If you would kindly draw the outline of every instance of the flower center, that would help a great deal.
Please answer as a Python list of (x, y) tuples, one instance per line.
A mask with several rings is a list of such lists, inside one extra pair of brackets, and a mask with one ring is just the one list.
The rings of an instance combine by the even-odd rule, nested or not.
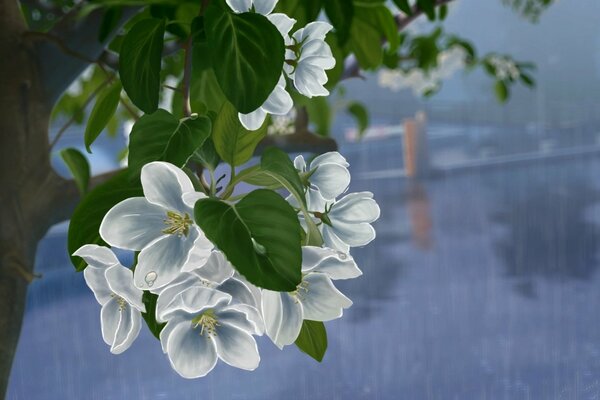
[(113, 293), (112, 292), (111, 297), (116, 298), (116, 300), (119, 306), (119, 311), (123, 311), (126, 307), (127, 303), (125, 299), (120, 296), (117, 295)]
[(295, 291), (291, 292), (292, 297), (294, 297), (295, 302), (298, 303), (298, 302), (303, 300), (307, 294), (309, 290), (308, 287), (308, 282), (307, 282), (303, 280), (298, 286), (297, 286)]
[(186, 213), (181, 214), (177, 212), (168, 210), (166, 214), (167, 218), (163, 220), (167, 228), (163, 229), (161, 233), (176, 235), (180, 237), (185, 236), (187, 237), (189, 233), (189, 229), (193, 222), (189, 215)]
[(213, 310), (209, 309), (191, 320), (193, 329), (200, 327), (200, 335), (202, 336), (206, 331), (206, 337), (208, 338), (211, 336), (217, 336), (216, 327), (220, 325), (216, 316)]

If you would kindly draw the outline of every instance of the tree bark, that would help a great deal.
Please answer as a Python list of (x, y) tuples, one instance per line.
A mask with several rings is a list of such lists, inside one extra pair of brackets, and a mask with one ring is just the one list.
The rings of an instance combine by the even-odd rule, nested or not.
[(52, 196), (49, 191), (59, 179), (50, 166), (48, 147), (48, 126), (50, 107), (44, 100), (44, 91), (40, 78), (39, 67), (33, 46), (22, 38), (26, 28), (16, 0), (0, 0), (0, 398), (5, 397), (12, 363), (17, 345), (24, 311), (28, 283), (33, 279), (34, 256), (38, 241), (43, 237), (51, 222), (48, 213)]

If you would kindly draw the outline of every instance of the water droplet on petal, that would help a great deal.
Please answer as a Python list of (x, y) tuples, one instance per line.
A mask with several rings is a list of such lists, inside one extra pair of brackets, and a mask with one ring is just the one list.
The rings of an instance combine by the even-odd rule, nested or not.
[(156, 272), (152, 271), (148, 273), (147, 273), (145, 277), (145, 281), (149, 287), (152, 287), (158, 276)]
[(337, 252), (339, 258), (342, 260), (346, 260), (347, 259), (347, 255), (344, 253), (340, 251)]

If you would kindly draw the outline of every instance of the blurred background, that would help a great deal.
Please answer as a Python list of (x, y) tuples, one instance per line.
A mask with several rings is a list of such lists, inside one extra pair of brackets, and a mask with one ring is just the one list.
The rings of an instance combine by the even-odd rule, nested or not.
[[(568, 399), (600, 399), (600, 278), (597, 270), (600, 233), (600, 28), (597, 20), (600, 4), (596, 0), (559, 1), (547, 10), (536, 25), (521, 18), (497, 1), (461, 0), (451, 7), (445, 30), (470, 38), (481, 52), (501, 50), (537, 65), (535, 89), (515, 87), (507, 104), (499, 105), (483, 72), (468, 73), (450, 64), (438, 94), (426, 99), (414, 94), (419, 82), (384, 72), (346, 81), (344, 93), (336, 92), (331, 104), (357, 98), (369, 109), (370, 126), (360, 139), (353, 118), (341, 112), (332, 122), (331, 133), (351, 165), (351, 191), (372, 190), (383, 214), (375, 226), (378, 236), (370, 246), (352, 251), (364, 274), (360, 279), (338, 285), (355, 303), (341, 319), (328, 323), (329, 349), (321, 365), (302, 354), (293, 345), (281, 352), (266, 338), (259, 339), (262, 361), (256, 372), (240, 371), (220, 363), (208, 377), (189, 382), (173, 372), (154, 337), (144, 328), (131, 349), (118, 357), (111, 354), (101, 338), (99, 308), (80, 274), (73, 272), (66, 249), (66, 223), (53, 228), (38, 248), (36, 271), (44, 275), (29, 286), (27, 311), (8, 393), (8, 399)], [(111, 138), (101, 137), (89, 159), (95, 173), (111, 170), (119, 163), (114, 157), (126, 142), (122, 132)], [(82, 149), (82, 127), (70, 127), (56, 148), (75, 147)], [(66, 176), (68, 172), (57, 154), (54, 167)]]

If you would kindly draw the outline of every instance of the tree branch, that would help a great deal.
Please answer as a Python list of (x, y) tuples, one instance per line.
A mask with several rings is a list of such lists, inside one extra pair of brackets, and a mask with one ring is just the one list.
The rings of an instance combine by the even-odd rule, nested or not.
[(80, 7), (75, 7), (58, 22), (48, 33), (53, 40), (37, 42), (37, 52), (48, 103), (51, 107), (73, 81), (89, 66), (91, 62), (99, 59), (108, 43), (112, 40), (119, 28), (128, 20), (139, 11), (140, 7), (125, 7), (116, 29), (102, 43), (98, 39), (98, 35), (103, 16), (103, 10), (98, 8), (83, 18), (79, 18)]
[[(399, 32), (403, 31), (410, 24), (425, 12), (415, 4), (412, 8), (412, 13), (409, 15), (404, 15), (400, 14), (395, 16), (396, 24)], [(342, 74), (341, 80), (353, 78), (362, 78), (360, 71), (360, 66), (357, 59), (354, 56), (346, 66)], [(447, 4), (455, 0), (437, 0), (435, 7), (438, 7)], [(382, 44), (385, 44), (387, 40), (383, 37)]]

